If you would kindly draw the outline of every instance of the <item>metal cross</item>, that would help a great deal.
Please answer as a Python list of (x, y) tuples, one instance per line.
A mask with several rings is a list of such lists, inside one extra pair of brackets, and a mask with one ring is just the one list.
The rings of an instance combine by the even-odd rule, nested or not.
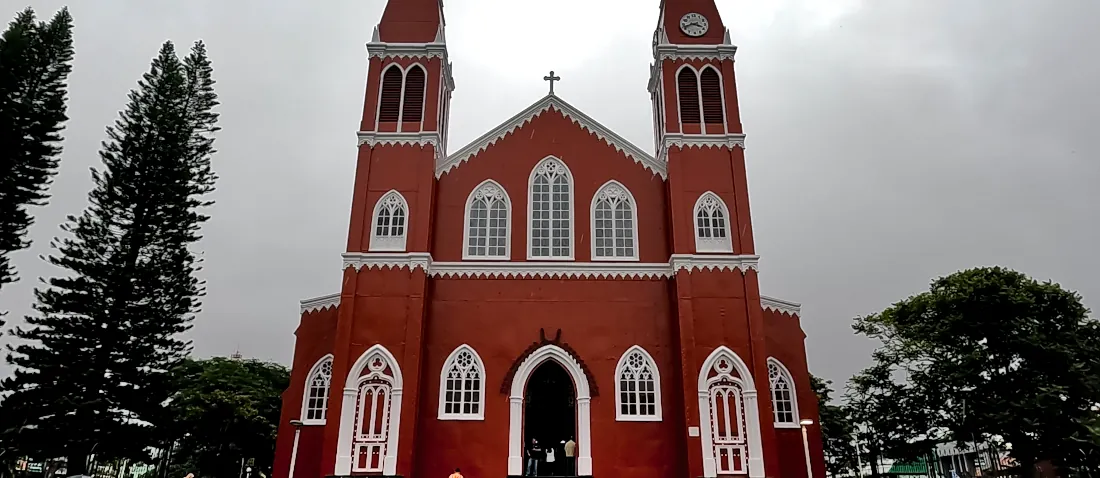
[(555, 76), (554, 71), (550, 71), (549, 76), (545, 76), (543, 79), (550, 82), (549, 94), (554, 95), (554, 81), (558, 81), (562, 78)]

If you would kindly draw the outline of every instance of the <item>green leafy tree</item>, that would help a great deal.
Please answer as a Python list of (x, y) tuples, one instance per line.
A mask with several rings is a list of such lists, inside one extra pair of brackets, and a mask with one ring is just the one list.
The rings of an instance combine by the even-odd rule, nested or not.
[(271, 476), (276, 434), (281, 410), (281, 394), (289, 385), (289, 370), (281, 365), (262, 361), (213, 358), (206, 360), (188, 360), (173, 369), (172, 375), (177, 392), (172, 398), (170, 407), (172, 414), (171, 438), (176, 439), (172, 468), (175, 476), (182, 476), (189, 472), (204, 478), (237, 478), (241, 459), (255, 459), (254, 469)]
[(832, 382), (811, 374), (811, 387), (818, 399), (819, 417), (823, 441), (823, 447), (826, 458), (826, 468), (829, 475), (834, 476), (844, 474), (856, 475), (858, 466), (857, 449), (853, 442), (855, 435), (855, 427), (848, 407), (832, 403)]
[(969, 269), (934, 280), (929, 290), (900, 301), (882, 312), (855, 319), (854, 330), (883, 343), (873, 356), (874, 365), (852, 379), (850, 394), (858, 422), (863, 423), (887, 457), (917, 459), (939, 441), (991, 441), (1008, 443), (1012, 455), (1028, 474), (1036, 462), (1047, 461), (1067, 467), (1088, 465), (1100, 442), (1096, 408), (1100, 400), (1100, 324), (1089, 317), (1079, 295), (1050, 282), (1041, 283), (1018, 272), (998, 267)]
[(40, 458), (67, 457), (69, 474), (83, 474), (89, 454), (101, 461), (119, 458), (145, 459), (147, 446), (157, 444), (154, 427), (169, 420), (163, 402), (174, 392), (167, 372), (187, 356), (191, 344), (180, 338), (198, 309), (204, 286), (194, 275), (200, 264), (189, 247), (199, 240), (199, 226), (208, 218), (198, 211), (211, 203), (202, 198), (214, 188), (215, 177), (210, 166), (217, 115), (211, 111), (217, 104), (210, 65), (203, 43), (197, 43), (181, 63), (171, 42), (166, 42), (129, 98), (129, 104), (110, 128), (100, 154), (105, 168), (91, 172), (94, 186), (89, 195), (90, 206), (79, 216), (70, 216), (62, 229), (68, 236), (55, 242), (49, 263), (69, 271), (67, 276), (48, 279), (48, 287), (36, 291), (36, 315), (27, 317), (29, 328), (16, 328), (15, 335), (23, 341), (7, 357), (17, 371), (1, 385), (11, 395), (4, 401), (2, 414), (22, 421), (2, 428), (18, 435), (17, 442), (25, 453)]
[(17, 15), (0, 37), (0, 287), (16, 280), (16, 272), (11, 264), (10, 254), (31, 244), (25, 237), (33, 218), (26, 208), (46, 203), (50, 178), (56, 173), (61, 149), (61, 131), (66, 120), (67, 77), (70, 72), (73, 55), (72, 34), (72, 19), (66, 8), (58, 11), (49, 23), (36, 21), (33, 9), (28, 8)]

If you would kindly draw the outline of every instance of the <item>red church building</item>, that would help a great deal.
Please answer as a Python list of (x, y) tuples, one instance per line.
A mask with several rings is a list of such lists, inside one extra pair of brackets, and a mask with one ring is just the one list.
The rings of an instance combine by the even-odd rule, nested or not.
[(654, 114), (655, 155), (639, 148), (553, 93), (549, 94), (457, 151), (448, 147), (449, 104), (454, 89), (441, 0), (390, 0), (368, 46), (369, 65), (341, 290), (333, 295), (302, 301), (290, 385), (284, 394), (275, 461), (275, 478), (369, 475), (444, 478), (458, 466), (467, 478), (537, 475), (649, 478), (735, 476), (801, 478), (825, 476), (816, 399), (811, 390), (798, 304), (764, 296), (759, 292), (759, 256), (755, 254), (734, 71), (735, 51), (713, 0), (662, 0), (655, 34), (649, 84)]

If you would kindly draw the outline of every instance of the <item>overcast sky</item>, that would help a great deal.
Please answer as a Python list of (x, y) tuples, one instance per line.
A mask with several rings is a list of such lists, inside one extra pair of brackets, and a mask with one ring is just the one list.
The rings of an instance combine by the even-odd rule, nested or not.
[[(749, 186), (764, 295), (801, 302), (811, 371), (840, 383), (867, 364), (874, 344), (851, 333), (850, 320), (926, 288), (931, 278), (973, 266), (1005, 265), (1080, 292), (1091, 307), (1100, 308), (1100, 187), (1100, 164), (1096, 139), (1100, 125), (1099, 1), (877, 0), (718, 0), (723, 19), (738, 47), (736, 71), (747, 142)], [(34, 247), (14, 256), (22, 280), (4, 288), (0, 304), (14, 324), (29, 311), (37, 278), (58, 273), (41, 260), (65, 215), (83, 210), (104, 132), (164, 39), (172, 39), (182, 51), (199, 38), (206, 41), (214, 64), (222, 116), (214, 167), (220, 178), (202, 243), (209, 292), (191, 335), (198, 356), (241, 354), (290, 363), (299, 299), (338, 292), (350, 205), (357, 131), (367, 62), (365, 46), (384, 6), (382, 0), (193, 0), (189, 1), (101, 0), (73, 2), (76, 50), (64, 154), (50, 206), (35, 210)], [(646, 150), (653, 151), (647, 80), (659, 0), (446, 0), (447, 38), (457, 86), (453, 99), (450, 143), (454, 151), (546, 94), (543, 77), (551, 68), (562, 77), (557, 94)], [(29, 3), (46, 18), (64, 2), (35, 0)], [(28, 0), (0, 0), (0, 14), (11, 16)]]

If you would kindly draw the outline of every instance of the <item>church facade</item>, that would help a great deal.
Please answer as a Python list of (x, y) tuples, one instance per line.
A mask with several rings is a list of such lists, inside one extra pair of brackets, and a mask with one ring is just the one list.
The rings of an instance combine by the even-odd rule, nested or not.
[(640, 149), (553, 93), (554, 74), (549, 75), (551, 93), (464, 147), (448, 149), (449, 105), (453, 89), (441, 0), (390, 0), (367, 48), (370, 57), (341, 290), (331, 295), (302, 301), (289, 389), (284, 393), (274, 469), (277, 478), (377, 475), (423, 478), (448, 476), (457, 466), (470, 478), (537, 475), (651, 478), (732, 476), (805, 478), (825, 476), (816, 398), (811, 390), (799, 304), (760, 295), (748, 198), (743, 135), (734, 78), (735, 51), (712, 0), (662, 0), (648, 85), (654, 112), (655, 154)]

